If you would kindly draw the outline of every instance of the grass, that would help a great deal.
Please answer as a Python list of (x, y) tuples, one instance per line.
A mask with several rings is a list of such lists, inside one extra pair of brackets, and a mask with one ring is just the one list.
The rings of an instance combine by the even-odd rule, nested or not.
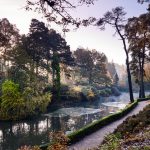
[[(150, 104), (149, 104), (141, 111), (136, 115), (131, 116), (126, 119), (122, 124), (120, 124), (114, 132), (113, 134), (110, 134), (106, 136), (102, 144), (102, 145), (99, 146), (99, 148), (93, 150), (118, 150), (122, 149), (135, 150), (150, 150)], [(118, 135), (120, 136), (115, 136)]]

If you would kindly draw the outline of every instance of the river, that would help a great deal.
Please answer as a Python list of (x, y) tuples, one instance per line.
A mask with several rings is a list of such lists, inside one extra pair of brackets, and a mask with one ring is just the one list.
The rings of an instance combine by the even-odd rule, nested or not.
[[(129, 94), (127, 93), (123, 93), (119, 96), (101, 97), (97, 100), (92, 102), (85, 102), (78, 104), (77, 104), (73, 107), (66, 108), (62, 108), (54, 111), (47, 114), (44, 114), (39, 117), (35, 119), (17, 122), (0, 122), (0, 150), (15, 150), (21, 146), (22, 145), (38, 145), (47, 143), (48, 141), (49, 132), (54, 131), (63, 131), (67, 134), (72, 132), (100, 118), (116, 112), (121, 109), (122, 109), (128, 104), (129, 100)], [(138, 93), (134, 93), (134, 98), (138, 97)]]

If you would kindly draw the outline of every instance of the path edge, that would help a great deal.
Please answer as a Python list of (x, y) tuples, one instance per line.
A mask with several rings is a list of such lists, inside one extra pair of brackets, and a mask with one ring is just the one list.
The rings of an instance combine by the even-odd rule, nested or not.
[[(132, 103), (129, 103), (125, 108), (121, 110), (116, 113), (109, 115), (98, 120), (94, 122), (89, 124), (82, 128), (66, 136), (70, 139), (69, 140), (68, 145), (71, 145), (79, 141), (88, 135), (90, 135), (90, 134), (95, 132), (103, 127), (105, 127), (105, 126), (110, 124), (111, 123), (120, 119), (126, 115), (130, 112), (137, 106), (139, 102), (144, 101), (146, 101), (150, 99), (150, 98), (141, 98), (136, 100)], [(40, 147), (42, 150), (46, 150), (46, 149), (50, 144), (51, 143), (46, 143), (48, 144), (40, 145)]]

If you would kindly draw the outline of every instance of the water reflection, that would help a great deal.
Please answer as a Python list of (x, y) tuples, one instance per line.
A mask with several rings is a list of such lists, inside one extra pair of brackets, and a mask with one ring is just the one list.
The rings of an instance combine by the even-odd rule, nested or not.
[(93, 122), (98, 119), (111, 113), (113, 113), (124, 107), (129, 101), (128, 102), (129, 97), (128, 94), (124, 94), (118, 97), (116, 97), (112, 96), (107, 98), (101, 98), (98, 100), (93, 102), (85, 103), (80, 104), (75, 107), (65, 108), (58, 109), (57, 111), (50, 113), (41, 116), (37, 119), (27, 121), (15, 122), (0, 122), (0, 150), (15, 150), (22, 145), (30, 145), (43, 144), (48, 142), (48, 136), (50, 131), (59, 131), (59, 130), (63, 131), (67, 134), (76, 130), (86, 125), (91, 122)]

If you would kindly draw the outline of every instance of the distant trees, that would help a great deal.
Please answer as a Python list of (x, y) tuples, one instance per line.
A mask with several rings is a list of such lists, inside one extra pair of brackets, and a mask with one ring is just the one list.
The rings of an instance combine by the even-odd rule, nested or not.
[(105, 13), (104, 17), (99, 19), (97, 23), (97, 26), (101, 27), (99, 28), (103, 30), (104, 30), (106, 25), (108, 24), (112, 26), (115, 30), (116, 33), (118, 34), (122, 41), (124, 49), (124, 51), (126, 55), (126, 62), (128, 78), (129, 91), (130, 95), (130, 101), (133, 102), (134, 100), (132, 86), (131, 76), (129, 60), (129, 51), (126, 44), (125, 26), (125, 18), (124, 18), (126, 13), (124, 12), (122, 7), (117, 7), (114, 9), (111, 10), (113, 11), (109, 11)]
[(77, 66), (81, 68), (81, 75), (84, 77), (88, 78), (89, 84), (95, 84), (93, 83), (100, 85), (105, 86), (110, 84), (110, 78), (107, 76), (106, 63), (107, 58), (106, 57), (104, 54), (105, 53), (101, 53), (95, 50), (90, 50), (82, 48), (78, 48), (74, 53), (75, 59), (75, 63), (76, 61)]
[(112, 81), (114, 85), (118, 85), (119, 79), (119, 77), (116, 70), (115, 64), (113, 62), (111, 63), (107, 63), (107, 69), (110, 75)]

